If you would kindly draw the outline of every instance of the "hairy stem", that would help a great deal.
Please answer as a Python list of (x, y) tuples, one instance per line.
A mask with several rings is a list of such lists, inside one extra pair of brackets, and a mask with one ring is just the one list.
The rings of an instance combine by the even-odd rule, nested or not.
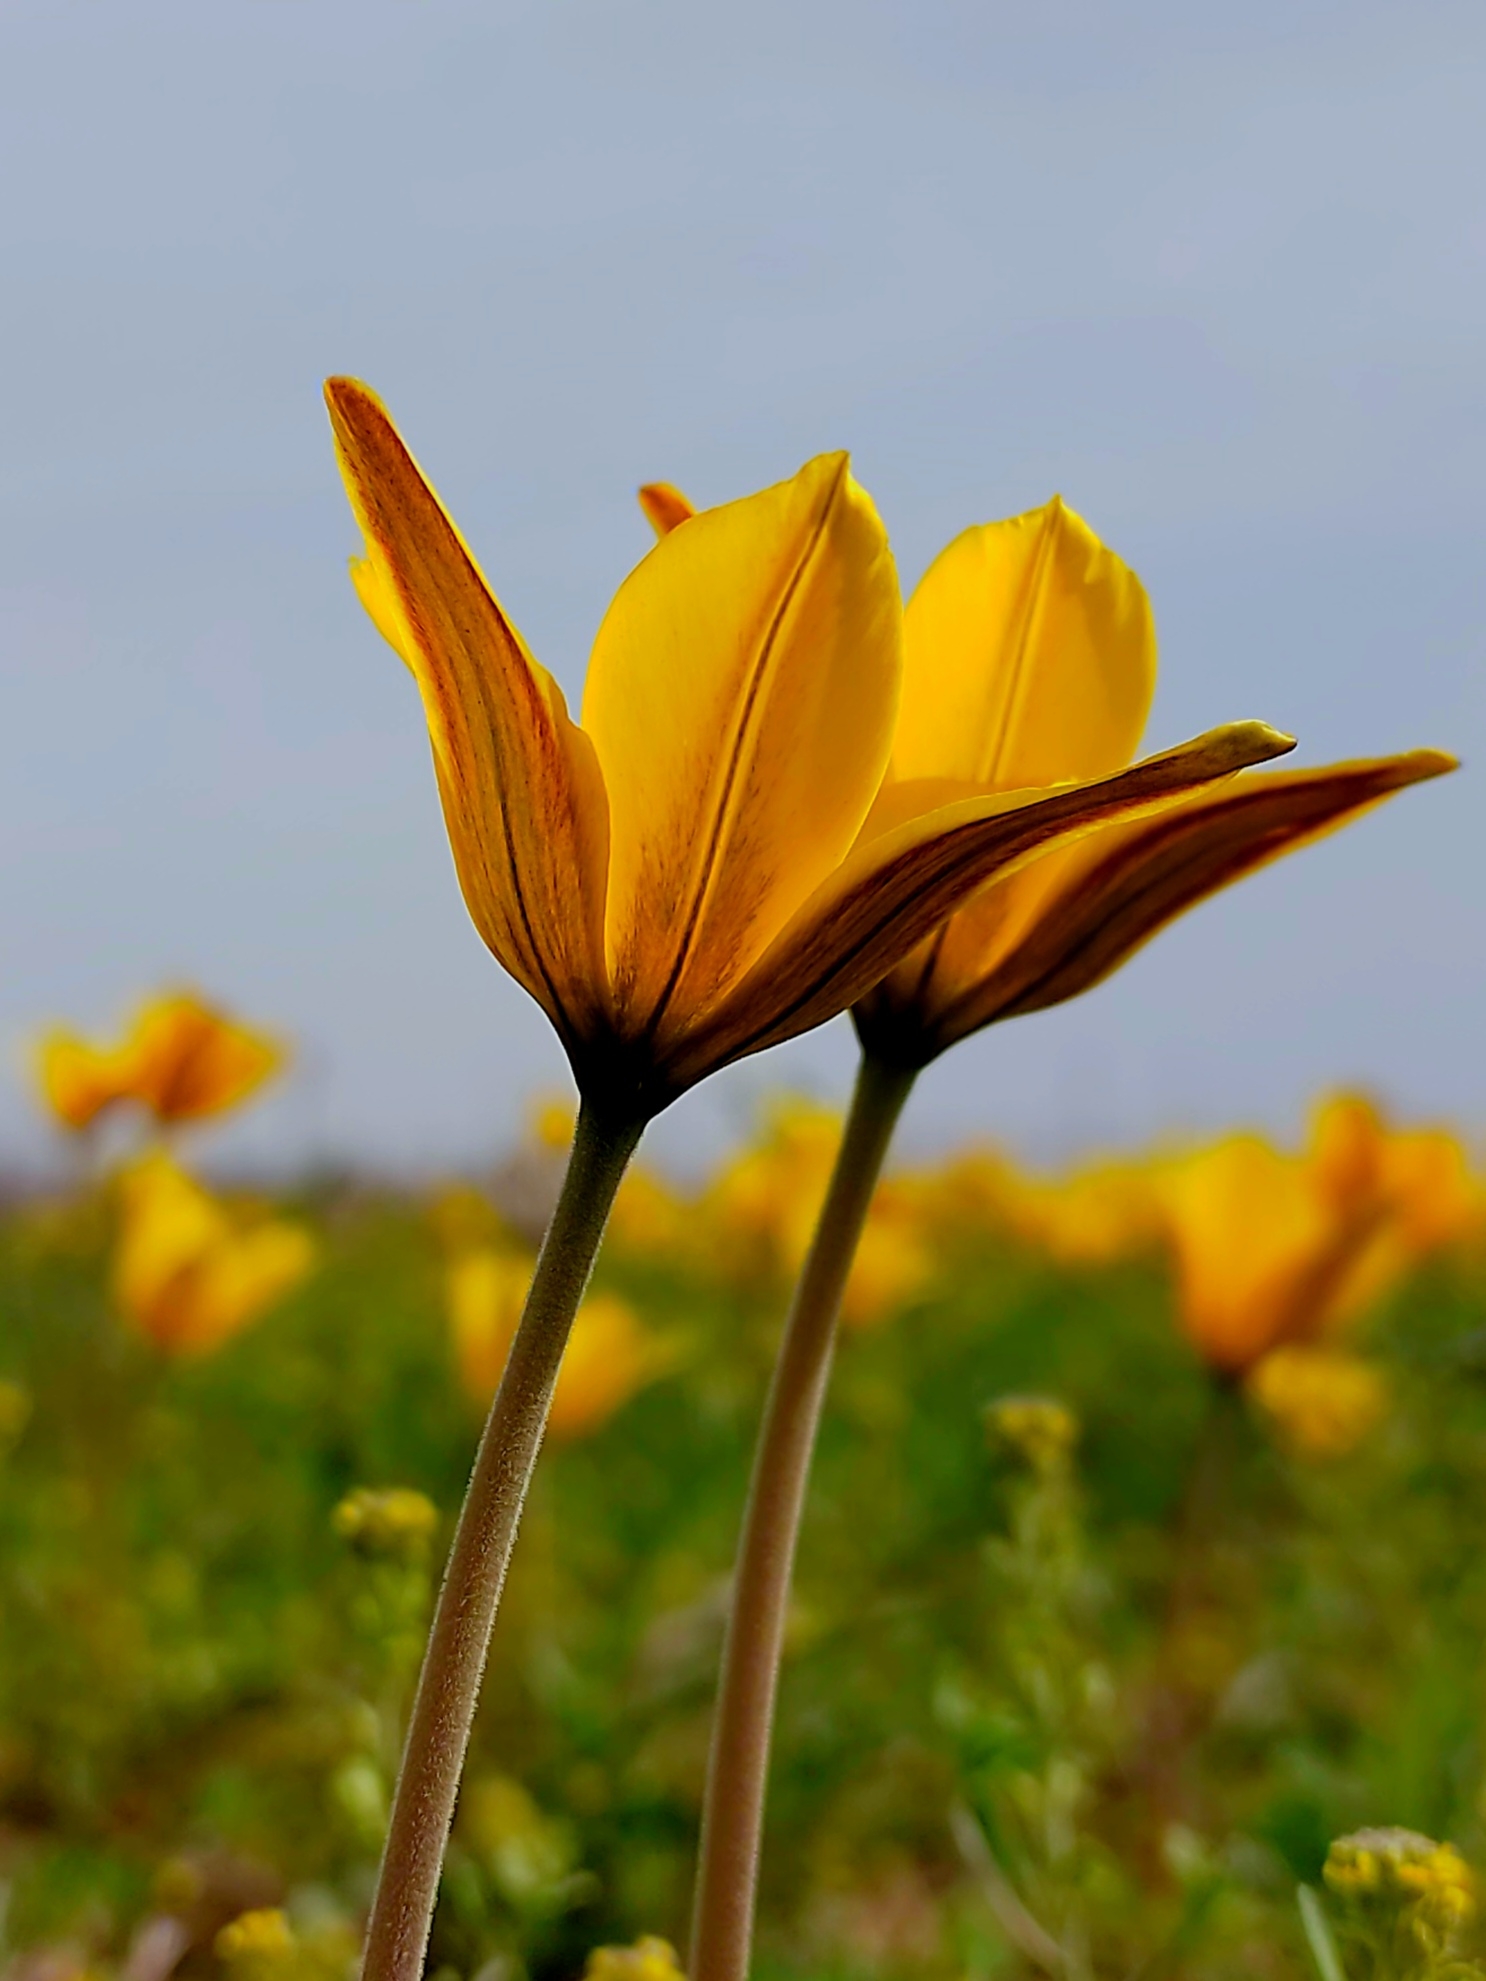
[(641, 1134), (642, 1123), (602, 1120), (586, 1104), (581, 1108), (564, 1185), (543, 1244), (521, 1321), (484, 1428), (445, 1572), (416, 1692), (367, 1934), (362, 1981), (420, 1981), (447, 1841), (496, 1614), (568, 1333), (585, 1289), (617, 1187)]
[(828, 1378), (842, 1294), (894, 1127), (917, 1075), (868, 1055), (861, 1063), (840, 1150), (784, 1334), (761, 1428), (736, 1568), (735, 1586), (714, 1724), (704, 1807), (689, 1968), (694, 1981), (744, 1981), (749, 1963), (772, 1723), (793, 1562), (816, 1434)]

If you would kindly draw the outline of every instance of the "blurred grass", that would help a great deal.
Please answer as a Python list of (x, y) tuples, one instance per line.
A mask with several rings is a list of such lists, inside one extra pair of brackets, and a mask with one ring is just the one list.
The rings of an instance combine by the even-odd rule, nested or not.
[[(965, 1837), (977, 1834), (1078, 1974), (1308, 1975), (1294, 1887), (1319, 1880), (1330, 1840), (1365, 1823), (1405, 1823), (1482, 1857), (1486, 1611), (1486, 1264), (1472, 1251), (1448, 1255), (1408, 1279), (1369, 1330), (1391, 1398), (1386, 1420), (1354, 1454), (1322, 1463), (1291, 1458), (1237, 1394), (1213, 1383), (1177, 1332), (1165, 1274), (1151, 1261), (1073, 1270), (1000, 1233), (967, 1229), (941, 1244), (931, 1291), (880, 1326), (844, 1337), (802, 1546), (770, 1806), (760, 1976), (1011, 1976), (1036, 1971), (1009, 1938)], [(440, 1252), (425, 1202), (345, 1187), (294, 1204), (324, 1240), (321, 1270), (279, 1308), (207, 1360), (169, 1362), (120, 1326), (107, 1296), (111, 1211), (102, 1195), (15, 1207), (0, 1220), (0, 1377), (17, 1387), (0, 1483), (0, 1856), (7, 1950), (26, 1974), (116, 1971), (152, 1981), (141, 1926), (164, 1915), (187, 1921), (182, 1973), (213, 1971), (216, 1929), (250, 1906), (286, 1903), (301, 1945), (342, 1961), (369, 1892), (411, 1651), (479, 1428), (447, 1347)], [(590, 1947), (655, 1931), (681, 1942), (730, 1557), (782, 1296), (672, 1259), (613, 1252), (599, 1276), (678, 1346), (675, 1364), (596, 1432), (545, 1454), (503, 1613), (435, 1937), (434, 1962), (462, 1974), (572, 1976)], [(444, 1516), (430, 1556), (368, 1557), (333, 1530), (335, 1506), (361, 1486), (420, 1490)], [(1059, 1398), (1083, 1426), (1072, 1469), (1043, 1473), (986, 1435), (984, 1405), (1025, 1392)]]

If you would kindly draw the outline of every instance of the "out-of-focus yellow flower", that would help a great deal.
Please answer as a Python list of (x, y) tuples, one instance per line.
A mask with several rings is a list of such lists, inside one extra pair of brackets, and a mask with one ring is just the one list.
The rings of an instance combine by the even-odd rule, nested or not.
[(443, 1185), (431, 1199), (428, 1208), (429, 1221), (442, 1247), (451, 1255), (485, 1245), (498, 1245), (506, 1241), (509, 1235), (504, 1221), (492, 1202), (481, 1190), (465, 1181)]
[(1421, 1257), (1471, 1228), (1479, 1216), (1479, 1193), (1457, 1143), (1439, 1131), (1390, 1131), (1371, 1105), (1343, 1095), (1322, 1104), (1314, 1118), (1310, 1144), (1304, 1156), (1284, 1155), (1258, 1135), (1236, 1135), (1189, 1156), (1152, 1165), (1149, 1175), (1178, 1271), (1181, 1322), (1190, 1339), (1213, 1368), (1240, 1376), (1280, 1345), (1312, 1341), (1348, 1324), (1384, 1294)]
[(566, 1096), (545, 1095), (538, 1098), (529, 1111), (529, 1117), (532, 1136), (539, 1147), (554, 1153), (565, 1153), (572, 1141), (576, 1119), (576, 1105)]
[(286, 1914), (280, 1908), (259, 1908), (243, 1913), (219, 1930), (214, 1943), (214, 1950), (223, 1962), (231, 1966), (273, 1964), (291, 1954), (295, 1947), (295, 1935)]
[(1014, 1179), (1005, 1192), (1004, 1216), (1019, 1233), (1065, 1263), (1073, 1265), (1104, 1265), (1154, 1244), (1161, 1228), (1157, 1201), (1151, 1187), (1148, 1166), (1139, 1163), (1105, 1162), (1080, 1167), (1065, 1177), (1049, 1179), (1029, 1176)]
[(145, 1107), (163, 1127), (208, 1117), (235, 1108), (283, 1065), (286, 1056), (283, 1044), (233, 1020), (191, 991), (164, 994), (142, 1005), (124, 1038), (116, 1046), (96, 1046), (64, 1028), (55, 1028), (41, 1039), (38, 1056), (42, 1095), (60, 1122), (71, 1129), (86, 1129), (99, 1114), (117, 1103), (131, 1101)]
[(333, 1530), (361, 1553), (416, 1561), (424, 1556), (438, 1523), (438, 1510), (427, 1496), (411, 1488), (358, 1488), (339, 1502), (332, 1515)]
[(219, 1347), (302, 1281), (313, 1265), (316, 1245), (308, 1231), (287, 1221), (265, 1220), (244, 1226), (165, 1154), (156, 1152), (130, 1165), (119, 1178), (121, 1221), (113, 1268), (114, 1295), (134, 1327), (168, 1355), (198, 1355)]
[(1134, 768), (1071, 783), (1069, 766), (1032, 764), (1019, 783), (907, 768), (881, 797), (903, 682), (903, 619), (895, 569), (881, 520), (840, 453), (812, 460), (791, 481), (696, 515), (675, 492), (649, 509), (667, 532), (618, 590), (594, 641), (579, 728), (553, 678), (535, 662), (373, 393), (341, 377), (325, 388), (341, 469), (366, 550), (352, 572), (369, 616), (412, 671), (422, 696), (452, 850), (471, 917), (494, 955), (543, 1007), (564, 1043), (581, 1093), (631, 1121), (646, 1118), (716, 1067), (817, 1026), (848, 1007), (976, 888), (1030, 854), (1098, 822), (1144, 814), (1289, 746), (1261, 724), (1236, 725)]
[(1464, 1924), (1476, 1909), (1475, 1877), (1454, 1846), (1406, 1829), (1387, 1827), (1366, 1829), (1332, 1842), (1322, 1874), (1329, 1889), (1349, 1898), (1416, 1905), (1446, 1927)]
[[(548, 1429), (555, 1438), (579, 1438), (598, 1428), (672, 1362), (670, 1347), (647, 1331), (630, 1306), (613, 1293), (590, 1293), (575, 1318), (554, 1393)], [(454, 1257), (447, 1270), (446, 1290), (457, 1365), (466, 1390), (478, 1403), (487, 1403), (497, 1388), (520, 1317), (535, 1262), (526, 1256), (482, 1246)]]
[(631, 1947), (603, 1946), (590, 1951), (584, 1970), (584, 1981), (681, 1981), (682, 1971), (675, 1949), (665, 1940), (656, 1936), (644, 1936)]
[(1080, 1429), (1077, 1417), (1068, 1407), (1055, 1398), (1033, 1396), (1008, 1396), (993, 1401), (984, 1412), (988, 1433), (1019, 1455), (1036, 1472), (1047, 1477), (1065, 1468), (1076, 1444)]
[(1246, 1379), (1249, 1392), (1276, 1421), (1287, 1441), (1306, 1457), (1337, 1458), (1356, 1448), (1376, 1427), (1387, 1413), (1388, 1391), (1384, 1375), (1375, 1365), (1345, 1351), (1303, 1344), (1286, 1344), (1260, 1358)]
[[(774, 1102), (765, 1115), (761, 1134), (726, 1164), (711, 1181), (698, 1206), (698, 1224), (717, 1248), (717, 1261), (726, 1269), (774, 1285), (785, 1285), (797, 1275), (808, 1250), (840, 1139), (841, 1119), (830, 1110), (788, 1096)], [(843, 1297), (841, 1318), (849, 1325), (869, 1328), (915, 1298), (931, 1276), (934, 1260), (918, 1214), (915, 1188), (890, 1177), (876, 1191)]]
[(33, 1402), (30, 1392), (21, 1384), (10, 1379), (0, 1379), (0, 1452), (7, 1450), (21, 1435), (32, 1416)]
[(619, 1250), (636, 1255), (686, 1262), (697, 1249), (696, 1208), (652, 1169), (633, 1162), (617, 1192), (605, 1240)]

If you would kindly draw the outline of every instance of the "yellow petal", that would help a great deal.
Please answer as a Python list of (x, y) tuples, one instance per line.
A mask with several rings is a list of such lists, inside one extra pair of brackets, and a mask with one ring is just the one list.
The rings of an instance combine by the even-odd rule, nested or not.
[(891, 778), (952, 777), (1003, 790), (1102, 776), (1128, 762), (1140, 741), (1155, 685), (1156, 645), (1151, 610), (1140, 580), (1059, 497), (1043, 507), (1012, 519), (967, 530), (940, 553), (906, 607), (903, 704), (893, 751)]
[(236, 1106), (283, 1066), (287, 1054), (281, 1042), (233, 1020), (192, 992), (166, 994), (147, 1003), (137, 1015), (124, 1051), (131, 1066), (130, 1094), (148, 1106), (164, 1124), (213, 1116)]
[(654, 1037), (668, 1009), (694, 1015), (738, 980), (852, 846), (881, 781), (890, 745), (901, 675), (901, 616), (894, 568), (877, 512), (838, 454), (813, 460), (791, 481), (697, 516), (661, 540), (621, 587), (597, 635), (585, 690), (583, 719), (602, 766), (611, 819), (607, 949), (620, 1030)]
[(669, 483), (658, 482), (645, 485), (638, 492), (638, 500), (657, 537), (663, 537), (683, 522), (688, 520), (696, 513), (694, 507), (682, 492)]
[(1337, 1244), (1337, 1229), (1303, 1165), (1254, 1135), (1238, 1135), (1163, 1167), (1156, 1180), (1178, 1271), (1179, 1318), (1184, 1332), (1211, 1367), (1241, 1372), (1282, 1342), (1318, 1332), (1325, 1317), (1303, 1296), (1320, 1263), (1328, 1262)]
[(104, 1110), (129, 1096), (131, 1068), (127, 1054), (96, 1047), (65, 1028), (53, 1028), (39, 1041), (36, 1058), (38, 1079), (45, 1102), (62, 1125), (73, 1130), (84, 1130)]
[(135, 1329), (168, 1354), (201, 1354), (221, 1345), (302, 1279), (313, 1262), (315, 1247), (310, 1234), (297, 1226), (273, 1219), (240, 1231), (222, 1205), (165, 1155), (155, 1154), (132, 1165), (120, 1179), (121, 1227), (113, 1268), (114, 1295)]
[[(669, 1350), (645, 1329), (627, 1303), (610, 1293), (591, 1294), (579, 1308), (558, 1376), (548, 1427), (555, 1438), (577, 1437), (597, 1428), (670, 1361)], [(532, 1259), (482, 1246), (454, 1259), (447, 1272), (446, 1289), (456, 1359), (463, 1384), (473, 1400), (485, 1406), (498, 1387), (519, 1322), (533, 1271)]]
[(311, 1233), (296, 1225), (275, 1219), (239, 1233), (203, 1260), (194, 1277), (183, 1326), (174, 1344), (180, 1353), (203, 1354), (216, 1349), (262, 1315), (304, 1279), (312, 1269), (317, 1251)]
[(498, 1385), (520, 1318), (534, 1267), (532, 1259), (491, 1248), (470, 1249), (449, 1264), (446, 1281), (446, 1294), (456, 1361), (465, 1389), (478, 1403), (487, 1404)]
[(499, 960), (542, 1005), (568, 1043), (591, 1032), (604, 1001), (602, 922), (607, 824), (603, 783), (591, 746), (569, 717), (560, 688), (530, 655), (375, 395), (354, 380), (332, 379), (325, 387), (341, 468), (366, 544), (366, 561), (355, 569), (358, 590), (374, 621), (410, 666), (424, 702), (444, 814), (462, 890), (476, 928)]
[(598, 1292), (587, 1297), (578, 1311), (554, 1391), (548, 1429), (556, 1440), (576, 1439), (598, 1429), (644, 1386), (661, 1373), (671, 1358), (665, 1346), (646, 1330), (629, 1304), (612, 1293)]
[(1453, 759), (1438, 751), (1422, 750), (1385, 758), (1256, 776), (1201, 793), (1173, 809), (1133, 822), (1117, 821), (1051, 852), (980, 892), (945, 925), (932, 950), (906, 959), (865, 1001), (860, 1023), (876, 1039), (889, 1039), (902, 1030), (931, 1039), (937, 1052), (996, 1020), (1052, 1006), (1099, 984), (1166, 925), (1206, 897), (1282, 855), (1316, 839), (1395, 792), (1455, 768)]
[(1216, 730), (1105, 779), (1048, 790), (1003, 793), (960, 801), (873, 837), (866, 837), (803, 908), (712, 1019), (676, 1041), (666, 1068), (678, 1091), (718, 1065), (800, 1034), (854, 1003), (978, 888), (1059, 842), (1119, 818), (1130, 818), (1177, 803), (1198, 788), (1293, 748), (1293, 740), (1259, 723), (1238, 723)]

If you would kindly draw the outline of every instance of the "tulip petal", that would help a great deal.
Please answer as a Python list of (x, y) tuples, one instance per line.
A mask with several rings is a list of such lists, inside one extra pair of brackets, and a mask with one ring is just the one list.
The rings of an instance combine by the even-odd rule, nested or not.
[(657, 537), (662, 537), (695, 514), (695, 509), (686, 496), (671, 483), (658, 482), (642, 486), (638, 492), (638, 500)]
[[(1161, 929), (1197, 902), (1287, 852), (1317, 838), (1401, 789), (1452, 770), (1456, 760), (1438, 751), (1422, 750), (1386, 758), (1262, 775), (1200, 795), (1155, 816), (1108, 825), (984, 890), (946, 925), (929, 981), (916, 986), (913, 1023), (932, 1031), (938, 1051), (993, 1021), (1053, 1006), (1100, 983)], [(882, 1002), (881, 1023), (890, 1027), (896, 981), (872, 996)]]
[(904, 692), (890, 775), (893, 780), (947, 775), (1005, 791), (1102, 776), (1129, 763), (1137, 748), (1155, 688), (1156, 642), (1149, 601), (1137, 576), (1057, 497), (1037, 511), (962, 532), (931, 565), (906, 607)]
[(809, 1030), (855, 1002), (980, 887), (1057, 843), (1108, 823), (1179, 803), (1204, 785), (1291, 750), (1294, 741), (1260, 722), (1230, 724), (1101, 780), (1041, 790), (994, 794), (952, 803), (890, 831), (865, 838), (797, 914), (712, 1020), (679, 1038), (666, 1064), (678, 1090), (718, 1065)]
[(891, 744), (901, 676), (901, 617), (895, 571), (881, 521), (840, 454), (811, 461), (794, 479), (733, 504), (702, 511), (662, 539), (621, 587), (597, 635), (585, 690), (583, 720), (602, 765), (611, 818), (607, 948), (620, 1032), (653, 1038), (669, 1006), (693, 1016), (740, 978), (852, 847), (880, 783)]
[(531, 656), (376, 396), (356, 381), (338, 377), (325, 387), (339, 460), (356, 518), (366, 538), (366, 559), (352, 566), (358, 592), (374, 621), (414, 674), (424, 704), (445, 818), (462, 891), (476, 928), (498, 959), (544, 1008), (567, 1043), (590, 1032), (604, 1001), (602, 919), (608, 821), (602, 779), (591, 744), (569, 717), (561, 689)]

